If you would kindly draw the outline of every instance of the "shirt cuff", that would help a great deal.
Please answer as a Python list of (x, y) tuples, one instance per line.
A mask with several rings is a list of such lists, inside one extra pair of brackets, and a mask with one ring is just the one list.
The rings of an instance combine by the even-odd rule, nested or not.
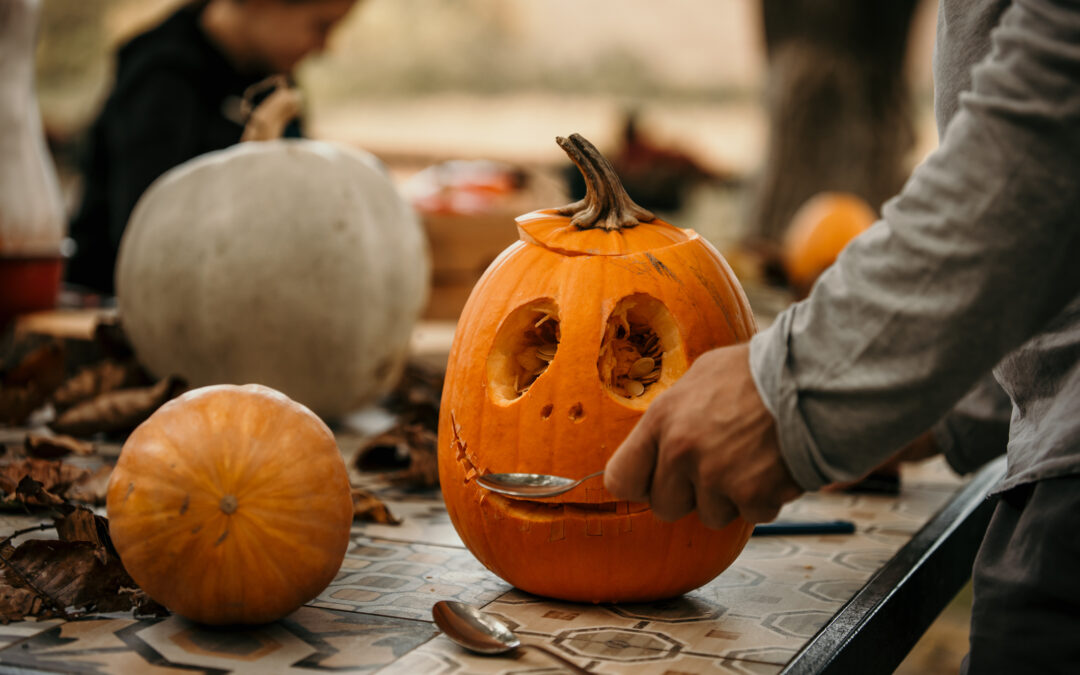
[(819, 468), (825, 465), (811, 433), (799, 410), (797, 389), (788, 367), (788, 342), (791, 324), (796, 307), (793, 306), (780, 314), (769, 328), (753, 336), (750, 342), (750, 370), (758, 392), (775, 421), (782, 457), (793, 477), (802, 489), (809, 491), (816, 490), (827, 484), (850, 478), (845, 476), (830, 477)]

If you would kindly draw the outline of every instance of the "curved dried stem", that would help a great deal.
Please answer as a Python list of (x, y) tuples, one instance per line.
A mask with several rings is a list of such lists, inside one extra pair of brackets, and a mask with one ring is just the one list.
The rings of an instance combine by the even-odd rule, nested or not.
[(557, 209), (558, 214), (571, 217), (571, 223), (579, 229), (589, 229), (598, 228), (611, 231), (634, 227), (640, 223), (656, 220), (654, 214), (633, 202), (623, 187), (611, 163), (599, 152), (595, 146), (579, 134), (572, 134), (569, 138), (557, 137), (556, 142), (567, 154), (583, 175), (586, 186), (586, 194), (583, 199)]
[[(246, 125), (240, 141), (258, 141), (278, 139), (282, 137), (286, 125), (300, 113), (302, 102), (298, 89), (292, 87), (284, 75), (274, 75), (252, 85), (245, 90), (241, 106), (241, 110)], [(255, 98), (267, 91), (272, 92), (257, 106), (253, 105)]]

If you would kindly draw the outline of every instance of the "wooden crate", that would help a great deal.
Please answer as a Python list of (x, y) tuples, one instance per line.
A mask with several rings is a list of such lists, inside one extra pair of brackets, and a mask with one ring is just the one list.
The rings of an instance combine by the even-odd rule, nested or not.
[(422, 219), (429, 240), (432, 262), (432, 290), (424, 315), (425, 319), (453, 320), (457, 319), (475, 283), (499, 253), (519, 239), (514, 218), (522, 212), (508, 210), (474, 215), (456, 214), (427, 214)]

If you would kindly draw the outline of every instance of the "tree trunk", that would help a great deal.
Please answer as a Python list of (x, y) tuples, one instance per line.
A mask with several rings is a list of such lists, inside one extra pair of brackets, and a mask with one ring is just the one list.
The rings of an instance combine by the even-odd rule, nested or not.
[(909, 28), (918, 0), (889, 0), (880, 3), (863, 0), (762, 0), (766, 45), (769, 61), (766, 100), (770, 128), (766, 160), (751, 204), (751, 231), (759, 238), (778, 243), (796, 209), (807, 199), (820, 191), (847, 191), (859, 196), (879, 211), (882, 203), (898, 191), (908, 174), (905, 158), (915, 142), (908, 89), (903, 70)]

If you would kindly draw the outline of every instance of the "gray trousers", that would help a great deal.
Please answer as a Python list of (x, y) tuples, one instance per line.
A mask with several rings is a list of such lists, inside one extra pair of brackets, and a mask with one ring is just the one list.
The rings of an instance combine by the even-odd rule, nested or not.
[(975, 562), (973, 572), (973, 606), (969, 654), (960, 673), (975, 675), (986, 673), (1080, 673), (1080, 475), (1044, 480), (1012, 489), (1001, 495)]

